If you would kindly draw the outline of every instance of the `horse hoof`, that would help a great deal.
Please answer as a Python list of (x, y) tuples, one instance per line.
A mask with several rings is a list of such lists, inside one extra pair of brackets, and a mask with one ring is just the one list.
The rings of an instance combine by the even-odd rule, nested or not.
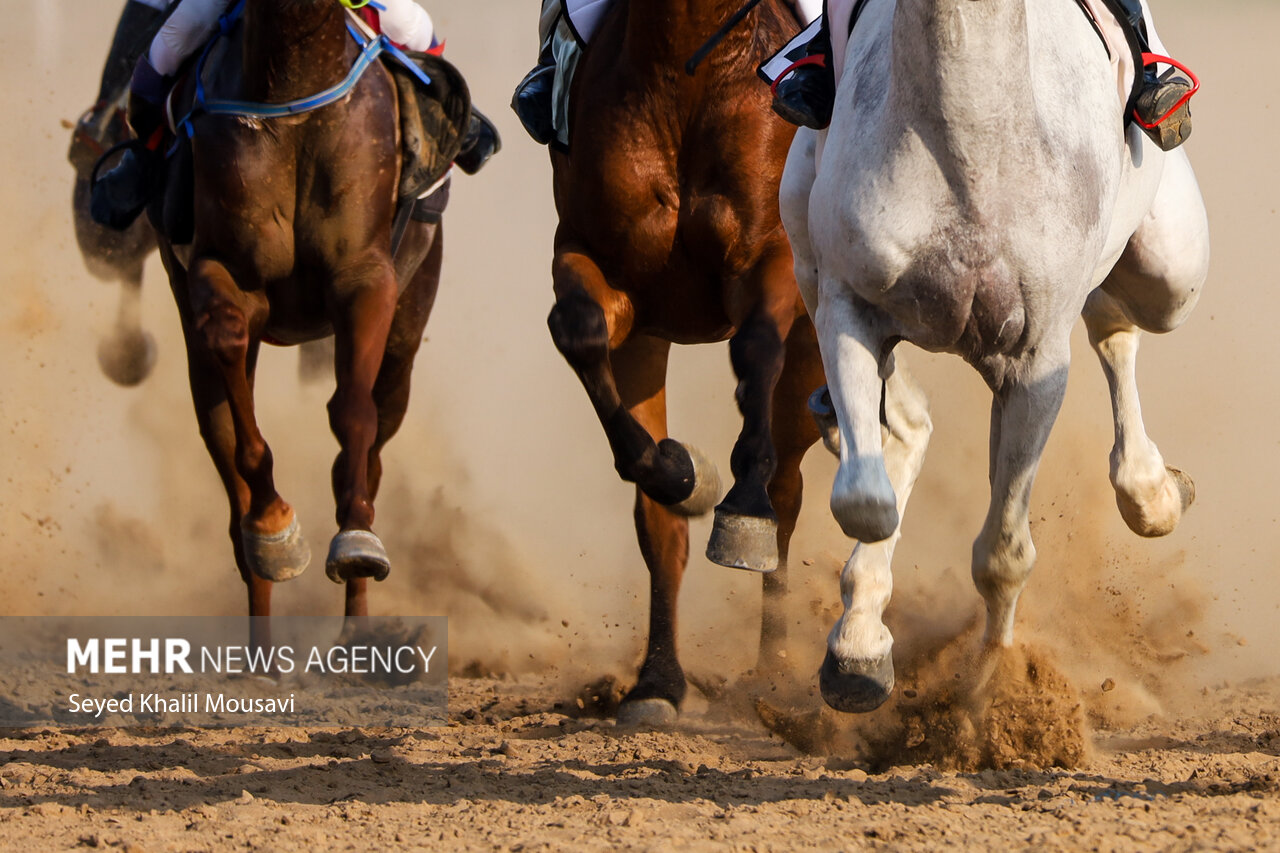
[(339, 532), (332, 540), (326, 562), (326, 575), (336, 584), (359, 578), (371, 578), (376, 581), (383, 581), (390, 573), (390, 561), (381, 540), (370, 531), (356, 529)]
[(132, 333), (121, 332), (101, 340), (98, 345), (97, 356), (101, 371), (112, 381), (123, 387), (137, 386), (149, 376), (155, 364), (157, 350), (153, 335), (141, 330)]
[(1195, 485), (1191, 477), (1181, 470), (1166, 465), (1167, 471), (1179, 493), (1181, 501), (1181, 507), (1183, 511), (1189, 508), (1194, 502), (1196, 494)]
[(716, 505), (720, 498), (722, 484), (717, 467), (713, 461), (696, 447), (680, 443), (689, 456), (694, 470), (694, 485), (692, 493), (682, 501), (669, 507), (671, 511), (681, 516), (694, 517), (705, 515)]
[(838, 711), (849, 713), (866, 713), (879, 708), (890, 696), (895, 683), (894, 667), (891, 652), (877, 660), (862, 660), (838, 661), (829, 647), (819, 673), (820, 690), (826, 704)]
[(274, 582), (287, 581), (303, 573), (308, 566), (311, 558), (310, 546), (301, 534), (299, 523), (295, 513), (286, 528), (278, 533), (265, 535), (254, 532), (242, 522), (241, 532), (244, 554), (249, 567), (254, 574), (263, 579)]
[(828, 386), (823, 385), (811, 394), (808, 400), (808, 408), (819, 430), (823, 444), (830, 452), (838, 458), (840, 454), (841, 443), (838, 423), (835, 411), (832, 403)]
[(712, 562), (722, 566), (764, 573), (772, 572), (778, 568), (777, 525), (774, 519), (736, 514), (717, 507), (713, 527), (706, 549), (706, 556)]
[(619, 707), (616, 720), (619, 727), (669, 728), (675, 724), (678, 718), (678, 711), (672, 702), (657, 697), (623, 702)]

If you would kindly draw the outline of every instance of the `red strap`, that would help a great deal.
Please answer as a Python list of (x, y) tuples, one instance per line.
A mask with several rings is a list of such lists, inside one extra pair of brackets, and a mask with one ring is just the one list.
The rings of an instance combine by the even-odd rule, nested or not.
[(1165, 63), (1171, 65), (1186, 74), (1192, 82), (1192, 89), (1164, 114), (1152, 123), (1144, 122), (1134, 110), (1134, 119), (1139, 125), (1148, 129), (1154, 129), (1160, 125), (1187, 103), (1200, 89), (1200, 80), (1188, 67), (1170, 57), (1144, 52), (1142, 58), (1144, 68), (1159, 63)]
[(775, 78), (771, 86), (770, 92), (776, 96), (776, 90), (781, 81), (798, 68), (809, 65), (816, 65), (825, 68), (827, 64), (825, 54), (814, 54), (802, 58), (794, 62)]

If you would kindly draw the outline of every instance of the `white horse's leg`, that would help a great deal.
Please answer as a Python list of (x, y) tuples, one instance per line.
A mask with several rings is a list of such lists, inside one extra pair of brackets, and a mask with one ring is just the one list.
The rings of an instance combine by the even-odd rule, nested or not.
[(1002, 387), (994, 389), (992, 412), (991, 504), (983, 527), (973, 546), (972, 575), (987, 608), (986, 645), (1011, 647), (1016, 604), (1035, 561), (1035, 548), (1031, 538), (1028, 511), (1034, 477), (1046, 442), (1061, 405), (1066, 385), (1069, 361), (1068, 332), (1064, 332), (1044, 340), (1033, 356), (1014, 368)]
[(795, 275), (802, 297), (811, 316), (816, 313), (818, 305), (818, 263), (810, 241), (809, 222), (809, 208), (811, 192), (816, 176), (817, 131), (802, 126), (795, 135), (782, 176), (779, 197), (781, 218), (793, 251)]
[(1179, 470), (1167, 468), (1155, 443), (1148, 437), (1142, 416), (1136, 379), (1136, 360), (1141, 328), (1162, 333), (1181, 324), (1195, 304), (1208, 271), (1208, 228), (1202, 201), (1189, 163), (1179, 150), (1169, 157), (1150, 215), (1146, 217), (1106, 282), (1088, 298), (1083, 315), (1091, 342), (1101, 362), (1110, 389), (1115, 427), (1115, 441), (1110, 459), (1110, 475), (1121, 514), (1130, 529), (1142, 536), (1161, 536), (1171, 533), (1194, 498), (1193, 481)]
[(883, 387), (881, 365), (885, 336), (874, 328), (846, 285), (824, 276), (819, 287), (818, 306), (813, 315), (832, 401), (840, 429), (840, 462), (829, 501), (832, 513), (846, 535), (862, 542), (880, 542), (890, 537), (898, 527), (899, 517), (895, 495), (885, 467), (879, 417)]
[[(900, 527), (882, 542), (857, 544), (841, 575), (841, 593), (844, 611), (828, 637), (828, 650), (820, 671), (820, 686), (824, 700), (834, 709), (849, 712), (865, 712), (875, 709), (888, 698), (895, 682), (891, 650), (893, 639), (882, 619), (892, 591), (891, 559), (900, 535)], [(886, 379), (883, 433), (885, 466), (897, 495), (897, 510), (901, 516), (919, 473), (932, 430), (926, 397), (909, 373), (899, 364)]]

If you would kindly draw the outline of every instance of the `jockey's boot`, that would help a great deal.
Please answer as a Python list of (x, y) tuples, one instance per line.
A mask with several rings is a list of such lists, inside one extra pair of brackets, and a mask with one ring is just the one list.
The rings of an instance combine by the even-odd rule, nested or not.
[(118, 230), (125, 230), (135, 221), (158, 190), (163, 171), (164, 155), (160, 150), (164, 137), (165, 110), (162, 103), (168, 90), (168, 81), (156, 72), (145, 55), (139, 60), (131, 86), (128, 112), (129, 122), (137, 139), (124, 153), (116, 166), (98, 177), (91, 190), (90, 215), (99, 224)]
[(467, 175), (474, 175), (495, 154), (501, 150), (501, 138), (494, 124), (482, 113), (473, 107), (468, 131), (462, 142), (462, 147), (454, 161)]
[(1191, 82), (1171, 68), (1159, 77), (1151, 65), (1144, 72), (1144, 84), (1136, 100), (1134, 111), (1140, 127), (1163, 151), (1170, 151), (1178, 147), (1190, 136), (1192, 128), (1189, 100), (1193, 88)]
[(516, 88), (511, 104), (512, 108), (531, 137), (540, 144), (548, 144), (556, 137), (553, 121), (553, 91), (556, 67), (549, 49), (540, 57), (538, 65), (523, 78)]
[[(1134, 105), (1136, 117), (1144, 132), (1166, 152), (1182, 144), (1191, 135), (1191, 120), (1188, 97), (1193, 89), (1191, 82), (1171, 68), (1162, 75), (1158, 75), (1154, 65), (1148, 65), (1143, 71), (1143, 82)], [(1142, 52), (1150, 53), (1149, 33), (1141, 0), (1112, 0), (1119, 9), (1121, 22), (1133, 29)]]
[(832, 70), (831, 47), (828, 29), (824, 23), (807, 47), (806, 57), (775, 84), (773, 91), (774, 98), (772, 105), (773, 111), (790, 123), (815, 129), (824, 129), (830, 124), (835, 94), (835, 83)]

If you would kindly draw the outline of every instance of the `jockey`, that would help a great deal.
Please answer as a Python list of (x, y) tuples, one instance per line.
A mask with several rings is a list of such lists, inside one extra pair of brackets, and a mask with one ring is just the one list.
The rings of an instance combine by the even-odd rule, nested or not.
[[(775, 83), (773, 110), (783, 118), (795, 124), (822, 130), (830, 124), (835, 92), (835, 82), (832, 70), (831, 40), (827, 24), (828, 14), (824, 14), (820, 22), (816, 22), (779, 53), (791, 59), (821, 56), (823, 61), (797, 66)], [(1171, 150), (1184, 142), (1191, 132), (1190, 115), (1185, 103), (1171, 115), (1165, 116), (1193, 90), (1189, 80), (1170, 71), (1160, 75), (1155, 64), (1141, 69), (1142, 79), (1134, 105), (1134, 110), (1144, 131), (1164, 150)], [(1143, 53), (1166, 53), (1151, 24), (1145, 0), (1103, 0), (1105, 7), (1113, 13), (1124, 28), (1131, 29)], [(836, 21), (846, 20), (863, 4), (845, 0), (827, 0)]]
[[(164, 158), (159, 149), (163, 139), (166, 119), (165, 102), (179, 68), (214, 35), (220, 18), (234, 5), (234, 0), (128, 0), (125, 16), (136, 6), (174, 7), (136, 64), (130, 84), (128, 118), (136, 136), (144, 142), (144, 147), (127, 149), (117, 166), (100, 177), (91, 213), (97, 221), (124, 229), (139, 215), (151, 197), (155, 177)], [(413, 0), (379, 0), (378, 26), (388, 38), (410, 51), (423, 53), (440, 49), (430, 15)], [(477, 170), (500, 146), (493, 126), (476, 112), (456, 162), (469, 174)], [(118, 62), (115, 43), (107, 65)], [(120, 29), (126, 24), (122, 14)]]
[[(811, 24), (762, 69), (762, 73), (786, 56), (778, 66), (783, 70), (774, 87), (773, 110), (791, 123), (821, 130), (829, 125), (835, 96), (831, 41), (827, 21), (830, 13), (838, 21), (846, 21), (862, 3), (851, 0), (795, 0), (798, 14)], [(553, 48), (557, 29), (565, 13), (593, 22), (598, 21), (612, 0), (543, 0), (540, 24), (542, 51), (538, 64), (520, 83), (511, 104), (529, 134), (542, 145), (555, 139), (556, 130), (552, 119), (556, 64)], [(1155, 64), (1144, 67), (1143, 78), (1134, 107), (1145, 132), (1166, 151), (1178, 146), (1190, 135), (1190, 114), (1185, 103), (1171, 116), (1164, 116), (1192, 90), (1190, 81), (1171, 72), (1159, 76)], [(1143, 52), (1165, 52), (1152, 28), (1145, 0), (1103, 0), (1125, 28), (1131, 28)], [(814, 57), (818, 60), (795, 66), (794, 61)], [(584, 41), (589, 37), (572, 27), (575, 36)]]

